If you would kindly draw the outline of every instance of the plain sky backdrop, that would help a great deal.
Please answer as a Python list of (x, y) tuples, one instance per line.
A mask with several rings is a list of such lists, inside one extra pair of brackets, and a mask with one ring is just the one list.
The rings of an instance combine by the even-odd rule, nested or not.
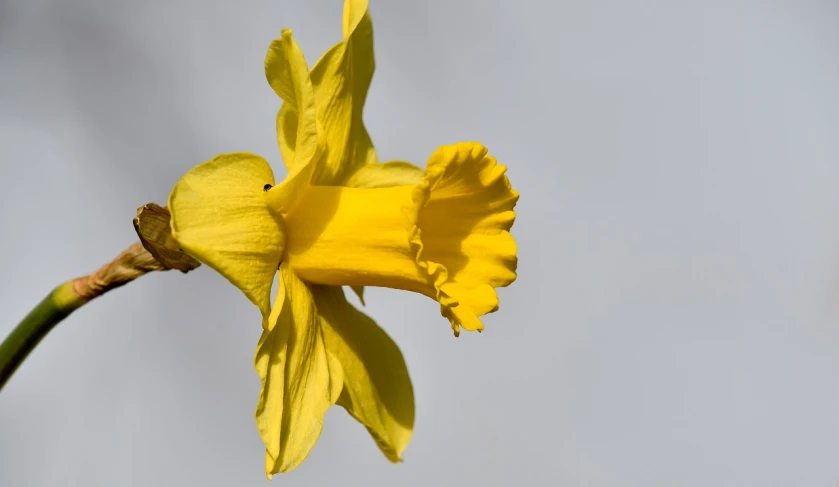
[[(388, 331), (404, 352), (416, 392), (416, 430), (402, 465), (389, 464), (364, 429), (339, 408), (331, 408), (320, 440), (302, 467), (273, 481), (282, 486), (839, 486), (839, 5), (834, 1), (558, 1), (372, 0), (377, 68), (364, 116), (380, 157), (423, 163), (439, 144), (480, 139), (505, 166), (521, 198), (513, 233), (519, 244), (519, 280), (501, 293), (501, 310), (485, 320), (486, 332), (453, 338), (435, 303), (419, 295), (369, 288), (366, 311)], [(341, 37), (341, 0), (274, 0), (268, 1), (0, 0), (0, 335), (4, 336), (54, 284), (92, 271), (136, 240), (131, 220), (138, 205), (164, 201), (177, 179), (191, 167), (219, 153), (244, 150), (262, 154), (283, 174), (273, 128), (279, 101), (263, 77), (266, 48), (283, 27), (292, 27), (310, 63)], [(188, 275), (171, 272), (147, 276), (79, 310), (47, 337), (0, 394), (0, 486), (264, 486), (263, 449), (253, 418), (260, 384), (251, 362), (260, 331), (258, 311), (233, 287), (207, 267)]]

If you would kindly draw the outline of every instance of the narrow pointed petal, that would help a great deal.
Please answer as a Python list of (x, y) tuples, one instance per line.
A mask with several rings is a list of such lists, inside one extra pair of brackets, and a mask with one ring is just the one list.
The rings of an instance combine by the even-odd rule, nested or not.
[[(367, 1), (349, 0), (345, 3), (343, 25), (344, 39), (335, 45), (322, 56), (312, 69), (310, 75), (316, 100), (318, 121), (325, 146), (325, 157), (320, 161), (313, 180), (314, 184), (327, 185), (341, 184), (359, 167), (376, 162), (376, 154), (371, 140), (362, 120), (363, 108), (375, 67), (372, 24), (367, 8)], [(281, 109), (277, 118), (277, 128), (278, 140), (284, 159), (288, 160), (295, 157), (296, 145), (293, 134), (299, 130), (294, 110)]]
[(173, 236), (187, 253), (216, 270), (241, 290), (261, 311), (266, 319), (270, 310), (270, 289), (283, 253), (285, 239), (280, 222), (273, 217), (267, 206), (264, 186), (275, 184), (272, 170), (265, 160), (253, 154), (234, 153), (218, 156), (192, 169), (178, 181), (169, 197), (169, 206)]
[[(349, 37), (358, 28), (359, 24), (363, 21), (365, 16), (369, 17), (368, 8), (369, 3), (368, 0), (345, 0), (343, 12), (343, 35), (345, 39)], [(369, 39), (365, 36), (364, 46), (372, 48), (372, 33), (368, 33)]]
[(277, 121), (278, 137), (281, 141), (280, 145), (289, 173), (283, 182), (268, 193), (272, 208), (279, 213), (288, 211), (300, 193), (310, 182), (316, 167), (316, 161), (325, 148), (320, 141), (314, 90), (310, 79), (306, 62), (302, 52), (293, 37), (290, 28), (282, 31), (282, 37), (273, 41), (270, 46), (265, 61), (266, 77), (274, 91), (283, 99), (284, 103), (279, 112)]
[(343, 381), (340, 363), (327, 353), (321, 324), (310, 289), (285, 264), (280, 271), (282, 283), (269, 320), (270, 326), (264, 330), (255, 355), (255, 367), (262, 381), (262, 388), (256, 411), (256, 422), (266, 448), (266, 472), (268, 476), (293, 469), (305, 459), (321, 433), (324, 416), (328, 407), (336, 402), (341, 392)]
[[(350, 162), (349, 167), (339, 177), (344, 178), (356, 168), (364, 165), (377, 163), (377, 158), (372, 141), (362, 119), (363, 108), (375, 69), (374, 43), (372, 22), (368, 9), (368, 0), (345, 0), (344, 13), (343, 32), (349, 59), (348, 68), (345, 73), (352, 73), (353, 113), (353, 122), (348, 150), (351, 154), (348, 158)], [(335, 183), (341, 182), (339, 178)]]
[(286, 111), (295, 113), (297, 120), (293, 125), (294, 131), (293, 140), (288, 133), (288, 142), (294, 149), (294, 158), (283, 161), (290, 170), (297, 165), (307, 162), (313, 155), (317, 137), (315, 99), (306, 61), (301, 49), (293, 37), (291, 29), (283, 29), (281, 39), (276, 39), (270, 44), (265, 61), (265, 74), (270, 85), (277, 95), (283, 100)]
[(425, 174), (424, 170), (410, 163), (402, 161), (393, 161), (385, 163), (365, 165), (356, 170), (349, 178), (344, 185), (348, 187), (361, 188), (380, 188), (416, 184), (420, 182)]
[(348, 303), (341, 287), (314, 286), (312, 290), (322, 321), (325, 341), (328, 351), (340, 362), (343, 371), (344, 389), (338, 401), (355, 419), (364, 424), (386, 457), (393, 462), (398, 462), (411, 437), (414, 421), (414, 398), (412, 386), (403, 357), (398, 347), (374, 321)]
[(276, 125), (276, 132), (282, 160), (288, 170), (290, 169), (295, 157), (295, 151), (297, 138), (298, 124), (298, 116), (296, 110), (291, 107), (287, 102), (282, 104), (277, 114)]

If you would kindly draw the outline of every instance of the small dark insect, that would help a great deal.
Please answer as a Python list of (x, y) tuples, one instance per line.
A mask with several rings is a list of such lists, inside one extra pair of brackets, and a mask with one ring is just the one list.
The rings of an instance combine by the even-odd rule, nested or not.
[(263, 188), (263, 190), (267, 192), (269, 190), (273, 187), (271, 184), (265, 184)]

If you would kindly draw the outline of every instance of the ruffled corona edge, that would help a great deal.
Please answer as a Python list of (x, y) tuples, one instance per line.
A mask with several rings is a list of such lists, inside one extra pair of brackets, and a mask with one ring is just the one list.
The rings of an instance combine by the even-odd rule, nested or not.
[(418, 265), (427, 273), (430, 285), (434, 287), (434, 297), (440, 305), (442, 315), (448, 319), (456, 337), (462, 327), (469, 331), (483, 331), (483, 325), (478, 317), (498, 310), (498, 297), (494, 288), (507, 286), (516, 279), (517, 254), (516, 243), (509, 231), (515, 220), (514, 207), (519, 197), (506, 176), (506, 167), (497, 163), (484, 146), (478, 143), (460, 143), (439, 147), (428, 160), (425, 177), (413, 188), (411, 203), (403, 208), (410, 245)]

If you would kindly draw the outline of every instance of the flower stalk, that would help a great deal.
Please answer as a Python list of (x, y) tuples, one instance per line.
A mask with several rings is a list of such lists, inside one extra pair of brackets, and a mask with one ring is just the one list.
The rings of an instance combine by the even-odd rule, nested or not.
[(171, 235), (160, 228), (168, 228), (169, 210), (149, 203), (138, 209), (134, 224), (140, 240), (126, 249), (114, 259), (91, 274), (68, 281), (58, 286), (37, 305), (12, 331), (0, 346), (0, 391), (30, 353), (54, 327), (81, 306), (113, 289), (120, 287), (149, 272), (176, 269), (187, 272), (201, 264), (181, 252)]
[(46, 297), (13, 329), (11, 333), (0, 345), (0, 391), (12, 375), (35, 347), (55, 326), (79, 307), (83, 305), (86, 301), (73, 290), (73, 281), (69, 281), (58, 286)]

